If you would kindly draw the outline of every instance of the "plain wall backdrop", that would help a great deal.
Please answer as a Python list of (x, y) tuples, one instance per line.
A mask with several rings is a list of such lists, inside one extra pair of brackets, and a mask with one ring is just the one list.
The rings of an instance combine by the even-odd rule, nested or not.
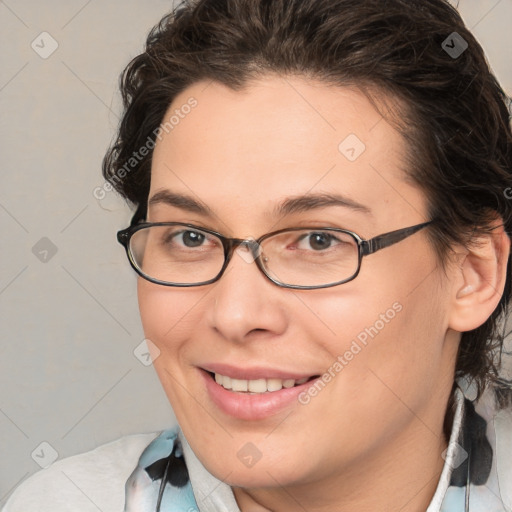
[[(120, 96), (117, 89), (118, 76), (129, 60), (140, 52), (149, 29), (172, 8), (172, 2), (161, 0), (80, 0), (62, 1), (0, 0), (0, 36), (2, 52), (0, 71), (0, 348), (0, 508), (17, 485), (53, 457), (62, 458), (91, 449), (126, 434), (160, 431), (175, 423), (175, 417), (153, 369), (141, 355), (144, 336), (138, 315), (136, 277), (115, 237), (116, 231), (128, 225), (131, 212), (112, 191), (99, 200), (93, 190), (103, 185), (100, 168), (102, 157), (114, 134), (120, 112)], [(512, 94), (512, 0), (460, 0), (459, 11), (484, 48), (491, 65), (508, 94)]]

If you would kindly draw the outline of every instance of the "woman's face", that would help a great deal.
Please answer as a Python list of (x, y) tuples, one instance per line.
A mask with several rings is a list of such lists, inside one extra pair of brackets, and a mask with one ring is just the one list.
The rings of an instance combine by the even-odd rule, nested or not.
[[(146, 337), (161, 351), (153, 363), (186, 438), (208, 471), (233, 486), (258, 487), (305, 485), (332, 478), (356, 478), (359, 470), (379, 460), (381, 468), (400, 456), (401, 447), (425, 438), (441, 447), (444, 442), (439, 436), (444, 415), (443, 405), (451, 388), (458, 336), (449, 329), (448, 310), (450, 287), (422, 230), (401, 242), (364, 258), (359, 275), (348, 283), (326, 289), (298, 290), (281, 288), (266, 279), (243, 247), (237, 250), (221, 280), (210, 285), (187, 288), (165, 287), (139, 279), (138, 288), (141, 316)], [(188, 201), (165, 200), (163, 193), (148, 208), (148, 222), (187, 222), (238, 238), (256, 238), (278, 229), (305, 226), (346, 228), (365, 238), (428, 221), (425, 195), (405, 181), (405, 141), (381, 116), (360, 91), (291, 78), (266, 77), (237, 92), (216, 83), (196, 83), (177, 97), (164, 117), (164, 123), (174, 116), (170, 128), (157, 143), (152, 161), (150, 198), (164, 191), (184, 196), (205, 207), (203, 211)], [(291, 385), (283, 380), (324, 377), (295, 387), (252, 394), (223, 389), (207, 372), (244, 380), (272, 379), (270, 386)], [(297, 207), (278, 213), (278, 207), (293, 198), (330, 194), (361, 204), (364, 208), (302, 200)]]

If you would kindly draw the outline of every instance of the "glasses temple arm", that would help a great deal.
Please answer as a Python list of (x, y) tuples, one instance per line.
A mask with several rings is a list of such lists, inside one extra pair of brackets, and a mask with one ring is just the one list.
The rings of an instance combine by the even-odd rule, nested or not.
[(379, 250), (390, 246), (404, 239), (434, 222), (432, 220), (424, 223), (414, 226), (397, 230), (377, 236), (369, 240), (363, 240), (361, 244), (362, 246), (362, 254), (367, 255), (371, 254)]

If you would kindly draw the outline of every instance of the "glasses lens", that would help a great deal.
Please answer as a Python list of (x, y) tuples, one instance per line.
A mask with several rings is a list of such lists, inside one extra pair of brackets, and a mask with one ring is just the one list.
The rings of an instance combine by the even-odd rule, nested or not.
[(144, 275), (158, 281), (177, 284), (192, 284), (205, 282), (215, 278), (222, 268), (224, 261), (224, 251), (220, 238), (203, 231), (183, 225), (172, 225), (170, 226), (152, 226), (143, 228), (135, 232), (131, 237), (129, 248), (133, 263)]
[(273, 236), (262, 242), (262, 262), (268, 274), (277, 281), (283, 284), (301, 286), (319, 286), (331, 284), (349, 279), (357, 272), (359, 257), (357, 241), (349, 234), (333, 230), (323, 230), (296, 230), (284, 232)]

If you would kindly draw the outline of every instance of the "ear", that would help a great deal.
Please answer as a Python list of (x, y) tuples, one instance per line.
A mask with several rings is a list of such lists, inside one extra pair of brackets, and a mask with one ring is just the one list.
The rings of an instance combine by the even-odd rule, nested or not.
[(478, 328), (487, 320), (496, 308), (504, 291), (507, 275), (507, 267), (510, 251), (511, 242), (504, 228), (502, 219), (498, 218), (493, 224), (492, 232), (477, 236), (471, 240), (471, 247), (458, 253), (458, 264), (454, 268), (454, 275), (449, 323), (449, 327), (458, 332), (465, 332)]

